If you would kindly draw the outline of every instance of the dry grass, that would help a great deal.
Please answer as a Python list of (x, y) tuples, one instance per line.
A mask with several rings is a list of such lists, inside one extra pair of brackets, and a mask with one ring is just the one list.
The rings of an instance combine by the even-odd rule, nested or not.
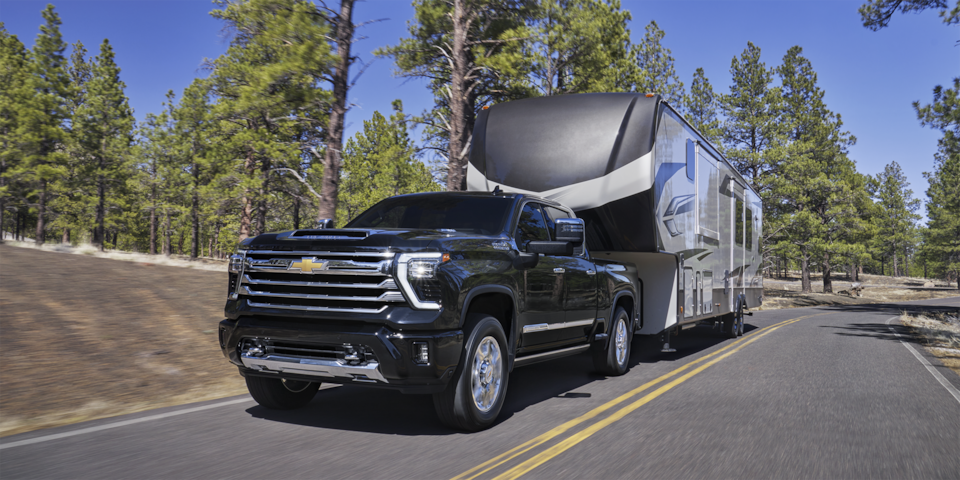
[(153, 265), (173, 266), (214, 271), (226, 271), (227, 260), (204, 257), (194, 260), (185, 255), (153, 255), (109, 249), (101, 252), (98, 247), (88, 244), (84, 244), (76, 246), (53, 243), (48, 243), (38, 247), (33, 241), (26, 242), (7, 239), (1, 242), (10, 246), (55, 252), (81, 255)]
[(931, 353), (940, 359), (943, 364), (960, 375), (960, 312), (941, 312), (917, 315), (916, 316), (903, 314), (900, 319), (901, 323), (909, 327)]

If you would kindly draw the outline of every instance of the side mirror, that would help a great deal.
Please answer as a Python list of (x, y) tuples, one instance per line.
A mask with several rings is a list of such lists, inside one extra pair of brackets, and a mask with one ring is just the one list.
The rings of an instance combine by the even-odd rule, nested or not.
[(563, 218), (555, 220), (555, 237), (558, 242), (568, 242), (576, 246), (580, 246), (584, 241), (584, 233), (585, 229), (583, 220), (578, 218)]
[(335, 228), (334, 225), (334, 220), (329, 218), (326, 218), (318, 220), (317, 229), (330, 229)]
[(534, 253), (527, 253), (521, 252), (513, 258), (514, 269), (522, 270), (535, 268), (538, 264), (540, 259), (540, 254)]
[(574, 248), (573, 244), (567, 241), (529, 241), (526, 246), (526, 252), (536, 254), (572, 256)]

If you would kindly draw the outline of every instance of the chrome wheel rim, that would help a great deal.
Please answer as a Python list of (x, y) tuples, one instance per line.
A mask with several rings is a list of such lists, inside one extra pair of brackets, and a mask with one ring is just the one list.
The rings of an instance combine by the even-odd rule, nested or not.
[(618, 320), (615, 335), (615, 350), (616, 360), (618, 365), (622, 365), (626, 362), (627, 344), (627, 328), (625, 320), (621, 316)]
[(310, 386), (310, 382), (304, 381), (295, 380), (281, 379), (282, 383), (285, 388), (289, 391), (293, 393), (297, 393), (301, 392), (305, 390)]
[(480, 411), (485, 413), (491, 410), (499, 397), (502, 385), (503, 365), (501, 351), (499, 344), (493, 336), (487, 336), (482, 339), (476, 349), (472, 364), (471, 379), (471, 389), (475, 405)]

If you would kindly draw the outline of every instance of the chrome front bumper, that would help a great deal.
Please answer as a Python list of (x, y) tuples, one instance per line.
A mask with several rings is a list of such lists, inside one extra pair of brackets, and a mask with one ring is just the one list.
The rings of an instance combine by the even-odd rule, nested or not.
[(350, 379), (357, 382), (368, 383), (373, 383), (377, 382), (388, 383), (381, 373), (377, 362), (369, 362), (365, 365), (348, 365), (332, 360), (309, 359), (278, 355), (252, 356), (241, 354), (240, 358), (244, 366), (252, 370), (263, 372), (288, 373), (318, 377)]

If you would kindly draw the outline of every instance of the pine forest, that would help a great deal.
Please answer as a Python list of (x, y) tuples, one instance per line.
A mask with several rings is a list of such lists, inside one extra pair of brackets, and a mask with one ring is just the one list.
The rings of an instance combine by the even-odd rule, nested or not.
[[(857, 140), (826, 102), (815, 68), (799, 44), (783, 52), (764, 51), (752, 42), (730, 55), (729, 78), (708, 79), (701, 67), (690, 79), (677, 77), (668, 34), (653, 20), (644, 26), (639, 44), (631, 40), (632, 15), (615, 0), (415, 0), (406, 38), (375, 51), (379, 61), (391, 62), (397, 77), (423, 80), (433, 97), (433, 108), (408, 114), (398, 98), (390, 112), (376, 112), (352, 138), (343, 138), (352, 82), (363, 66), (350, 51), (358, 35), (353, 0), (314, 2), (303, 0), (216, 0), (211, 14), (231, 34), (225, 54), (205, 61), (202, 74), (182, 92), (168, 91), (163, 109), (136, 121), (110, 40), (92, 48), (62, 38), (60, 17), (52, 4), (39, 13), (40, 28), (32, 49), (0, 25), (0, 226), (6, 237), (41, 243), (90, 244), (100, 248), (164, 255), (224, 258), (244, 239), (264, 232), (313, 227), (319, 219), (334, 218), (339, 226), (382, 199), (404, 193), (462, 189), (474, 120), (482, 106), (527, 97), (596, 92), (656, 92), (679, 111), (724, 154), (764, 201), (763, 251), (767, 276), (800, 270), (804, 291), (810, 291), (811, 272), (818, 272), (828, 293), (832, 274), (855, 280), (858, 274), (935, 277), (957, 282), (960, 263), (960, 77), (945, 85), (930, 85), (931, 97), (912, 105), (919, 125), (939, 131), (938, 152), (923, 180), (925, 191), (893, 161), (878, 175), (861, 174), (848, 150)], [(946, 25), (960, 24), (960, 3), (952, 10), (946, 2), (866, 0), (859, 12), (865, 29), (882, 30), (902, 11), (938, 10)]]

